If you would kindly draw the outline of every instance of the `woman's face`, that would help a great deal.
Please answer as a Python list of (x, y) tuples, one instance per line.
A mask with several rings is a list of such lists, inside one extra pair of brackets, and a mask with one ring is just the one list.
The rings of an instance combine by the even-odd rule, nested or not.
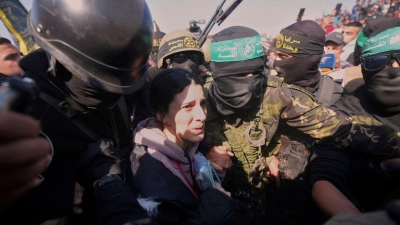
[(164, 132), (167, 136), (167, 138), (175, 143), (183, 149), (186, 149), (190, 142), (196, 142), (201, 141), (204, 137), (204, 123), (207, 115), (206, 104), (206, 100), (204, 96), (203, 86), (192, 83), (188, 86), (180, 93), (175, 96), (172, 102), (169, 106), (167, 114), (164, 117), (162, 121), (164, 124)]

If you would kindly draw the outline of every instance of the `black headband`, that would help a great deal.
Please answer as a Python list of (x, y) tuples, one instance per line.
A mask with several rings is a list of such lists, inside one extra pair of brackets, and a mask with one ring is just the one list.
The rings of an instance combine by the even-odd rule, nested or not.
[(183, 49), (185, 51), (196, 50), (200, 50), (200, 46), (199, 41), (192, 37), (180, 37), (168, 41), (162, 45), (159, 49), (159, 53), (158, 54), (162, 56), (166, 55), (171, 52), (178, 52)]
[(288, 54), (295, 54), (316, 55), (322, 55), (324, 52), (324, 43), (322, 43), (316, 39), (310, 37), (300, 36), (291, 32), (291, 31), (287, 30), (283, 29), (285, 30), (282, 30), (278, 37), (276, 44), (276, 50), (278, 50), (284, 52)]

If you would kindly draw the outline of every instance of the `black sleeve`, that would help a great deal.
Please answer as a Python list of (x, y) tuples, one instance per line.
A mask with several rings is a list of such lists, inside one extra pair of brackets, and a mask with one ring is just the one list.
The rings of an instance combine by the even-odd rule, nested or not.
[(350, 165), (350, 156), (345, 150), (341, 151), (342, 150), (332, 149), (323, 145), (316, 145), (310, 164), (311, 174), (310, 184), (312, 185), (318, 181), (327, 181), (331, 183), (343, 193), (346, 193), (346, 188), (348, 180)]
[(117, 225), (128, 224), (128, 222), (132, 222), (132, 224), (137, 224), (135, 223), (153, 225), (158, 224), (150, 219), (148, 215), (139, 204), (136, 198), (128, 186), (124, 181), (120, 180), (115, 180), (109, 182), (102, 186), (96, 188), (94, 193), (95, 197), (94, 216), (96, 225)]
[(354, 52), (352, 52), (348, 57), (346, 60), (348, 62), (352, 64), (353, 65), (355, 65)]
[(216, 189), (210, 188), (203, 192), (200, 198), (200, 202), (193, 216), (188, 218), (185, 224), (202, 225), (221, 225), (234, 224), (235, 218), (235, 214), (234, 205), (232, 199), (225, 194)]

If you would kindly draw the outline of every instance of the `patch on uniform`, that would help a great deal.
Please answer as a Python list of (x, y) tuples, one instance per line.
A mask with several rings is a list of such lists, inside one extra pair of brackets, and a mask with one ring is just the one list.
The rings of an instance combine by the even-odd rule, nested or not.
[(153, 47), (159, 47), (162, 39), (154, 39), (153, 42)]
[(283, 44), (284, 40), (284, 35), (281, 33), (280, 33), (277, 39), (276, 44), (276, 48), (281, 48)]
[(191, 37), (185, 37), (184, 41), (182, 42), (184, 42), (184, 46), (188, 47), (189, 48), (200, 48), (200, 44), (199, 44), (198, 40), (195, 39)]

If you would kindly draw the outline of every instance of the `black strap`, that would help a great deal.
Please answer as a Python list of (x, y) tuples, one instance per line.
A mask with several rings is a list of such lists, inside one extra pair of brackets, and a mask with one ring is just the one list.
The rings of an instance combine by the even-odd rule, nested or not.
[(60, 107), (61, 101), (45, 93), (41, 92), (39, 96), (39, 97), (50, 105), (59, 112), (66, 118), (70, 121), (78, 128), (82, 131), (93, 141), (97, 141), (99, 138), (98, 134), (91, 128), (86, 124), (79, 118), (75, 117), (69, 117), (66, 110), (64, 110)]
[(316, 94), (316, 99), (317, 97), (318, 102), (326, 106), (329, 106), (333, 95), (334, 83), (335, 81), (331, 78), (327, 76), (321, 76), (321, 78), (319, 88)]
[(131, 129), (130, 120), (128, 114), (128, 112), (124, 96), (123, 97), (122, 95), (117, 104), (121, 112), (124, 122), (126, 129), (129, 133), (130, 127)]

